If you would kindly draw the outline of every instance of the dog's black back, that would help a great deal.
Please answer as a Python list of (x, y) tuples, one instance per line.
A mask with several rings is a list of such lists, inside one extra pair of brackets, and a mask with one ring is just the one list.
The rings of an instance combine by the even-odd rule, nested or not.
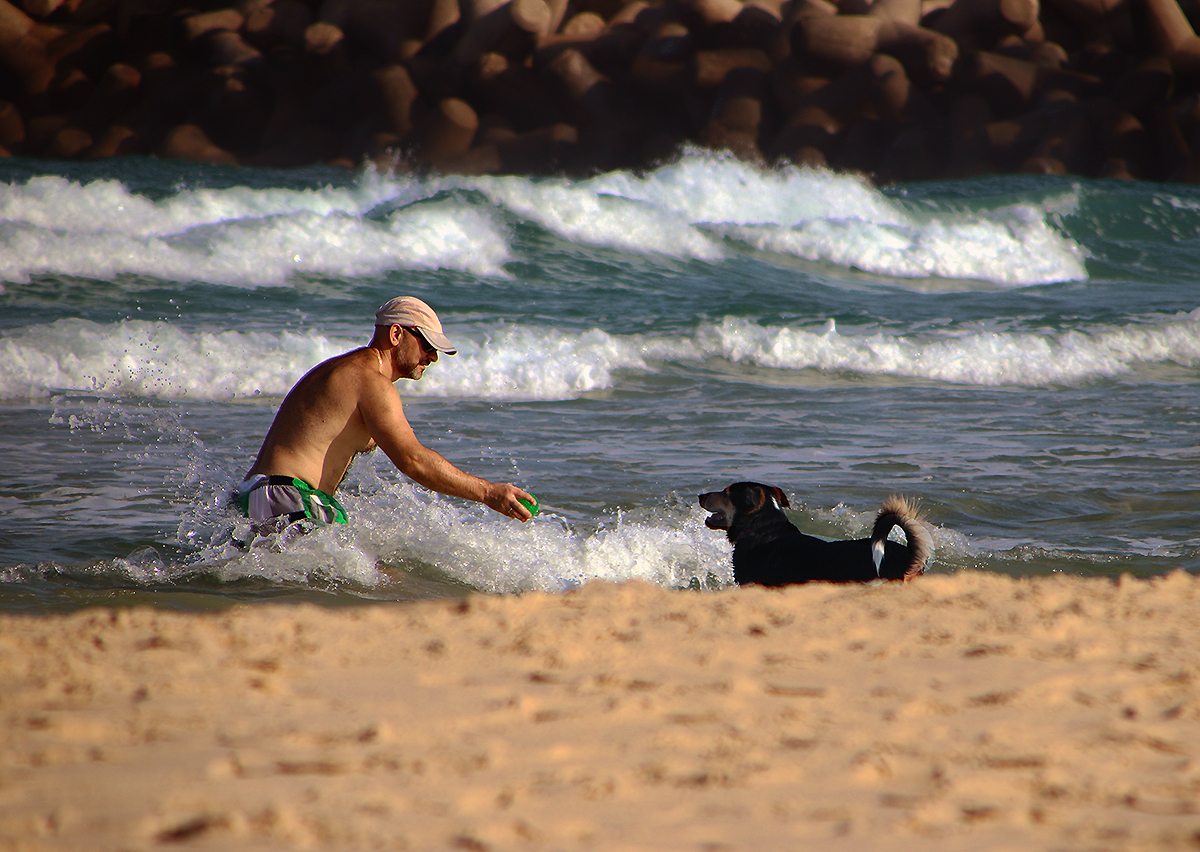
[[(867, 582), (879, 579), (906, 580), (922, 573), (933, 549), (929, 534), (914, 509), (902, 498), (892, 497), (882, 506), (871, 538), (829, 542), (800, 532), (787, 518), (782, 509), (790, 505), (780, 489), (752, 482), (738, 482), (721, 491), (700, 495), (700, 505), (714, 513), (705, 523), (711, 528), (724, 529), (734, 546), (733, 563), (735, 581), (739, 584), (754, 583), (773, 586), (814, 581), (839, 582)], [(886, 539), (893, 525), (901, 525), (909, 542), (908, 546)], [(875, 559), (876, 549), (882, 549), (882, 558), (877, 568)]]

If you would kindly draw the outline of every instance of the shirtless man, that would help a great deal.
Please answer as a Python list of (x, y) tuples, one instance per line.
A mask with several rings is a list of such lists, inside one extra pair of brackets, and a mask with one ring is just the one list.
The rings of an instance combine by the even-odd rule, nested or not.
[(401, 378), (420, 379), (426, 367), (439, 359), (439, 353), (456, 354), (432, 308), (414, 296), (391, 299), (377, 311), (374, 335), (368, 346), (337, 356), (318, 365), (299, 380), (283, 401), (254, 464), (239, 487), (238, 500), (245, 514), (263, 531), (278, 530), (304, 517), (319, 523), (346, 523), (345, 511), (333, 496), (355, 455), (380, 447), (403, 474), (428, 489), (482, 503), (500, 513), (525, 522), (533, 516), (518, 500), (533, 501), (530, 495), (514, 485), (494, 483), (464, 472), (418, 441), (404, 414), (401, 399), (393, 383)]

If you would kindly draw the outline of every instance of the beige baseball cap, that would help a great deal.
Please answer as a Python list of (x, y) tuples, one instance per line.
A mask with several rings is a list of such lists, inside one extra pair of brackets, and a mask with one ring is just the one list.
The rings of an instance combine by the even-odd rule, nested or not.
[(456, 354), (457, 350), (443, 332), (439, 318), (430, 306), (416, 297), (406, 296), (391, 299), (380, 307), (376, 312), (375, 324), (386, 326), (394, 324), (417, 329), (429, 344), (438, 350), (450, 355)]

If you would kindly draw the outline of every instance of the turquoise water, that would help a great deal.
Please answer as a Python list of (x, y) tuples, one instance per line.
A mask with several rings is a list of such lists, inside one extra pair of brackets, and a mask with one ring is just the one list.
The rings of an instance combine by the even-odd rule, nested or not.
[[(1151, 575), (1200, 568), (1200, 429), (1200, 191), (1190, 186), (1001, 176), (876, 190), (854, 178), (797, 170), (763, 173), (732, 160), (694, 153), (654, 172), (580, 180), (392, 177), (328, 170), (287, 172), (190, 166), (139, 159), (63, 166), (17, 159), (0, 164), (0, 609), (42, 611), (124, 601), (203, 609), (238, 600), (405, 600), (467, 593), (568, 589), (590, 580), (640, 578), (671, 587), (719, 588), (730, 581), (728, 543), (705, 527), (694, 495), (748, 477), (783, 487), (801, 529), (826, 537), (862, 536), (880, 501), (894, 491), (920, 498), (934, 527), (935, 572), (974, 568), (1013, 574)], [(289, 546), (240, 551), (230, 541), (244, 525), (227, 506), (228, 490), (245, 472), (284, 392), (314, 363), (367, 341), (375, 307), (408, 292), (436, 307), (461, 352), (398, 387), (419, 439), (468, 471), (536, 492), (544, 511), (526, 526), (411, 485), (380, 456), (359, 460), (342, 488), (352, 524), (319, 531)]]

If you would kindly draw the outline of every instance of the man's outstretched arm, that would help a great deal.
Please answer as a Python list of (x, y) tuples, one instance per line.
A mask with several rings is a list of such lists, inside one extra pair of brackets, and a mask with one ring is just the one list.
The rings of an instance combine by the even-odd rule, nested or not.
[(367, 382), (360, 399), (360, 410), (369, 433), (378, 445), (401, 472), (420, 485), (440, 493), (480, 502), (499, 513), (525, 521), (533, 516), (518, 500), (532, 501), (531, 495), (516, 486), (505, 483), (494, 483), (459, 469), (440, 454), (420, 443), (405, 416), (401, 399), (393, 386), (380, 376), (380, 382)]

